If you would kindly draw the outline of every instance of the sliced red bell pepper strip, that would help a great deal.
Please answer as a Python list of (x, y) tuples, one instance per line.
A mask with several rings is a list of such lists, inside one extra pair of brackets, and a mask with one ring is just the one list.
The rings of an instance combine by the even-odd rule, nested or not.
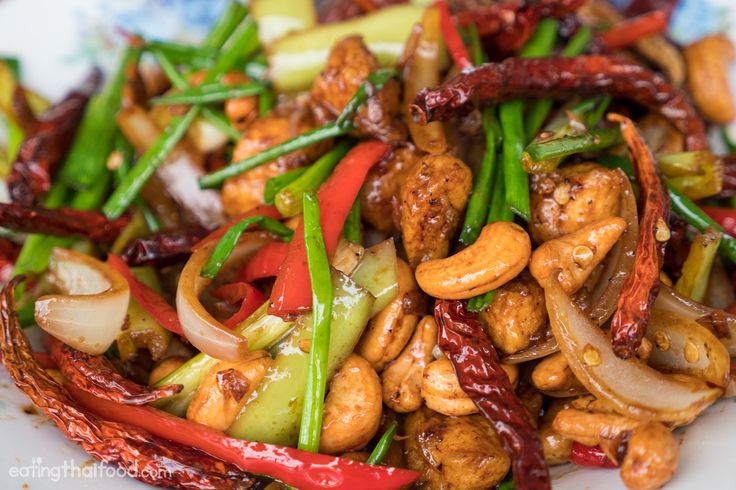
[(124, 276), (130, 288), (131, 295), (140, 305), (149, 314), (163, 327), (176, 334), (183, 335), (183, 331), (176, 312), (174, 308), (168, 303), (155, 291), (138, 280), (124, 261), (119, 256), (109, 253), (107, 262), (110, 266)]
[(667, 29), (668, 21), (666, 13), (660, 10), (656, 10), (622, 21), (615, 26), (599, 35), (598, 41), (603, 49), (611, 51), (628, 47), (645, 38), (662, 33)]
[(616, 468), (619, 466), (609, 458), (600, 446), (587, 446), (577, 442), (573, 442), (570, 458), (571, 462), (579, 466), (598, 468)]
[[(320, 221), (327, 254), (330, 259), (335, 252), (344, 224), (370, 168), (384, 157), (389, 150), (388, 144), (379, 141), (371, 140), (362, 143), (351, 149), (334, 170), (332, 176), (319, 188), (318, 197), (321, 213)], [(269, 313), (277, 316), (286, 317), (309, 311), (312, 303), (312, 291), (306, 257), (303, 220), (299, 225), (289, 246), (286, 257), (281, 266), (271, 293)]]
[(214, 241), (218, 241), (231, 227), (247, 218), (258, 215), (262, 215), (269, 218), (279, 220), (283, 218), (275, 206), (265, 205), (260, 205), (238, 216), (233, 218), (206, 236), (192, 247), (192, 252), (195, 252), (205, 246), (205, 245)]
[(235, 282), (237, 283), (224, 284), (213, 291), (213, 295), (232, 304), (241, 303), (239, 311), (234, 314), (223, 322), (226, 327), (233, 328), (241, 323), (265, 302), (266, 298), (260, 291), (251, 285), (245, 282)]
[(402, 469), (370, 465), (336, 457), (302, 451), (291, 448), (236, 439), (203, 425), (177, 417), (148, 406), (136, 406), (124, 405), (95, 397), (66, 382), (65, 387), (78, 404), (104, 419), (141, 428), (158, 437), (201, 450), (223, 461), (233, 464), (244, 471), (270, 476), (302, 490), (333, 488), (356, 490), (383, 489), (399, 489), (409, 485), (419, 476), (416, 472)]
[(275, 277), (278, 273), (279, 269), (285, 258), (290, 244), (283, 242), (272, 242), (263, 246), (248, 262), (243, 269), (241, 275), (246, 282), (251, 282), (255, 280), (270, 277)]
[(736, 209), (725, 208), (709, 206), (702, 206), (701, 209), (711, 218), (715, 221), (723, 228), (725, 232), (732, 236), (736, 236)]
[(440, 13), (440, 19), (441, 29), (445, 43), (450, 54), (453, 59), (456, 66), (461, 70), (474, 66), (466, 48), (455, 26), (447, 4), (445, 0), (438, 0), (436, 3)]
[(40, 366), (45, 369), (50, 369), (58, 367), (55, 362), (50, 355), (46, 352), (33, 352), (34, 357)]

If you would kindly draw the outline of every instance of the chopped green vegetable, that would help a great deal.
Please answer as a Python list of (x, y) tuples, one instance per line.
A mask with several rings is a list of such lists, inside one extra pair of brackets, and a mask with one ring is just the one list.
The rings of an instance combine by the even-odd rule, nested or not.
[(281, 189), (276, 195), (274, 199), (275, 205), (283, 217), (290, 217), (302, 213), (302, 208), (303, 196), (305, 192), (315, 190), (325, 181), (335, 167), (347, 153), (353, 145), (353, 141), (346, 140), (341, 142), (321, 157), (314, 163), (298, 178)]
[(300, 427), (298, 448), (307, 451), (318, 452), (322, 425), (323, 409), (327, 383), (333, 296), (329, 261), (326, 252), (321, 228), (319, 202), (315, 193), (311, 191), (305, 193), (303, 198), (304, 220), (304, 239), (312, 292), (312, 336), (309, 352), (309, 360), (303, 408)]
[(120, 108), (126, 68), (130, 64), (138, 62), (142, 50), (140, 46), (129, 45), (126, 49), (117, 70), (102, 92), (93, 96), (89, 102), (71, 147), (67, 155), (60, 174), (60, 179), (67, 185), (76, 189), (85, 189), (96, 184), (104, 171), (108, 156), (113, 148), (117, 127), (113, 122)]
[(360, 196), (358, 196), (355, 201), (346, 219), (343, 229), (342, 234), (345, 239), (356, 244), (361, 244), (361, 219)]
[(210, 68), (202, 81), (202, 86), (217, 81), (219, 77), (234, 67), (238, 60), (246, 58), (255, 53), (259, 46), (256, 23), (251, 19), (246, 17), (240, 23), (228, 39), (221, 52), (220, 57), (216, 59), (215, 64)]
[(467, 208), (463, 225), (459, 240), (463, 244), (467, 246), (475, 242), (481, 230), (486, 223), (487, 214), (491, 197), (493, 173), (496, 162), (496, 155), (497, 151), (496, 144), (499, 129), (491, 108), (486, 108), (483, 112), (483, 125), (485, 133), (486, 148)]
[(265, 90), (259, 97), (258, 101), (259, 103), (259, 117), (265, 117), (269, 113), (275, 104), (276, 100), (276, 94), (271, 90)]
[[(205, 188), (212, 188), (220, 186), (227, 178), (235, 176), (294, 151), (318, 142), (346, 134), (354, 129), (351, 119), (357, 110), (372, 92), (367, 88), (372, 87), (373, 92), (380, 90), (387, 81), (397, 73), (393, 70), (379, 70), (375, 76), (370, 76), (359, 88), (338, 117), (337, 121), (304, 133), (252, 156), (234, 163), (222, 169), (200, 178), (200, 187)], [(359, 103), (355, 101), (363, 101)]]
[(529, 189), (528, 176), (520, 162), (524, 148), (525, 136), (522, 117), (524, 100), (513, 100), (499, 105), (499, 119), (503, 137), (502, 151), (504, 182), (507, 204), (514, 213), (528, 222), (530, 218)]
[(372, 452), (366, 462), (368, 464), (380, 464), (386, 455), (392, 443), (398, 427), (398, 423), (395, 419), (389, 425)]
[(211, 47), (201, 46), (196, 46), (169, 41), (155, 40), (150, 40), (146, 42), (145, 50), (154, 52), (157, 51), (163, 52), (174, 64), (182, 64), (198, 68), (202, 68), (211, 66), (220, 53), (220, 49)]
[(285, 187), (297, 179), (306, 172), (309, 167), (299, 167), (271, 178), (266, 183), (264, 189), (264, 203), (269, 204), (273, 204), (276, 195)]
[(492, 303), (498, 291), (494, 290), (481, 295), (472, 298), (468, 300), (467, 306), (467, 310), (473, 312), (479, 312), (483, 310)]
[(203, 42), (201, 47), (208, 48), (213, 48), (218, 49), (222, 47), (238, 26), (245, 18), (248, 12), (246, 8), (237, 0), (231, 0), (227, 7), (213, 27)]
[(706, 292), (711, 271), (721, 239), (721, 234), (711, 228), (707, 228), (705, 232), (696, 236), (692, 242), (690, 248), (688, 255), (682, 267), (682, 274), (675, 285), (675, 289), (680, 293), (698, 302), (702, 302)]
[(670, 184), (691, 199), (698, 200), (717, 195), (721, 192), (722, 186), (723, 162), (709, 151), (693, 151), (689, 152), (681, 152), (664, 155), (657, 155), (657, 163)]
[(596, 129), (577, 135), (569, 135), (557, 138), (533, 142), (527, 146), (521, 156), (522, 167), (529, 173), (543, 173), (552, 171), (563, 158), (578, 153), (602, 150), (624, 142), (619, 128), (605, 128), (603, 129)]
[(192, 106), (184, 116), (176, 116), (125, 177), (121, 185), (117, 187), (103, 208), (104, 214), (110, 219), (116, 218), (123, 214), (148, 180), (168, 156), (184, 135), (186, 131), (199, 112), (198, 106)]
[(229, 85), (225, 85), (215, 82), (216, 83), (204, 84), (182, 90), (181, 92), (162, 96), (151, 99), (151, 103), (155, 105), (196, 104), (206, 104), (259, 94), (266, 90), (266, 86), (260, 83), (248, 83)]
[(214, 278), (219, 272), (224, 264), (230, 256), (243, 232), (251, 226), (256, 225), (289, 241), (293, 235), (293, 231), (280, 222), (262, 215), (257, 215), (246, 218), (234, 225), (230, 227), (218, 242), (209, 258), (202, 269), (200, 275), (206, 278)]

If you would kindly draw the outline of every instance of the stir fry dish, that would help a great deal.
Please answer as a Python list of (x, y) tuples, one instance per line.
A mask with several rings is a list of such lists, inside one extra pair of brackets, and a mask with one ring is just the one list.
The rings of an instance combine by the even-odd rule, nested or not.
[[(626, 488), (641, 490), (661, 488), (677, 474), (680, 428), (692, 423), (720, 398), (736, 395), (731, 355), (736, 355), (736, 149), (725, 128), (736, 116), (726, 71), (735, 51), (724, 35), (710, 35), (682, 47), (665, 35), (675, 1), (636, 0), (623, 12), (603, 0), (441, 1), (252, 0), (248, 7), (233, 0), (200, 45), (188, 44), (121, 31), (122, 55), (112, 73), (93, 72), (55, 105), (22, 84), (22, 65), (11, 57), (0, 60), (0, 107), (7, 132), (0, 162), (10, 200), (0, 204), (0, 357), (12, 380), (65, 435), (93, 457), (153, 486), (198, 489), (550, 489), (550, 467), (563, 464), (618, 470)], [(30, 347), (25, 327), (43, 329), (43, 346)]]

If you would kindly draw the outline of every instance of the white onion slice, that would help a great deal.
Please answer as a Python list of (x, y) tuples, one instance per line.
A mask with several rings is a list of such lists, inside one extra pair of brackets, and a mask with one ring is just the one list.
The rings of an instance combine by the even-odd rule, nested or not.
[[(181, 273), (177, 288), (176, 300), (177, 314), (186, 338), (191, 344), (202, 352), (216, 359), (232, 361), (243, 360), (248, 357), (250, 352), (246, 338), (234, 332), (215, 319), (205, 308), (199, 300), (199, 295), (213, 280), (200, 277), (200, 272), (217, 244), (216, 240), (197, 250), (189, 259)], [(241, 260), (246, 256), (254, 253), (262, 246), (272, 240), (264, 233), (244, 233), (227, 262)]]
[(503, 363), (508, 364), (517, 364), (533, 360), (542, 358), (560, 351), (557, 340), (554, 336), (538, 344), (533, 345), (522, 351), (507, 356), (503, 358)]
[(682, 317), (668, 311), (660, 310), (655, 308), (652, 312), (650, 322), (647, 328), (646, 336), (653, 344), (652, 352), (647, 363), (658, 369), (692, 375), (702, 379), (716, 386), (725, 387), (728, 383), (730, 375), (730, 358), (727, 350), (709, 330), (693, 320)]
[(84, 254), (67, 249), (55, 248), (52, 254), (49, 268), (50, 280), (63, 294), (47, 295), (40, 297), (35, 303), (35, 318), (37, 323), (43, 330), (63, 342), (81, 351), (94, 355), (103, 354), (117, 338), (125, 321), (130, 295), (128, 283), (123, 276), (103, 262)]
[(636, 359), (624, 360), (614, 355), (609, 337), (593, 323), (591, 319), (577, 308), (555, 280), (545, 286), (545, 296), (552, 330), (566, 359), (575, 375), (588, 390), (597, 397), (607, 400), (618, 413), (637, 419), (683, 423), (691, 420), (718, 398), (722, 390), (707, 387), (703, 384), (681, 382), (650, 367)]

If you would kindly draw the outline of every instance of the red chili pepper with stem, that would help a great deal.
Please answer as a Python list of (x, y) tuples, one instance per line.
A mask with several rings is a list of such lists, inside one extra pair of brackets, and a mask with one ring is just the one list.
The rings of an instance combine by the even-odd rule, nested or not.
[(241, 303), (239, 311), (234, 314), (223, 322), (226, 327), (233, 328), (240, 324), (265, 302), (266, 298), (260, 291), (251, 285), (245, 282), (235, 282), (237, 283), (224, 284), (213, 291), (213, 295), (231, 304)]
[(440, 24), (446, 46), (458, 69), (462, 70), (473, 66), (468, 52), (457, 30), (456, 29), (447, 4), (445, 0), (437, 0), (436, 4), (440, 13)]
[[(327, 254), (330, 259), (335, 252), (344, 224), (369, 170), (389, 152), (389, 145), (380, 141), (370, 140), (359, 144), (352, 149), (348, 153), (336, 167), (331, 176), (319, 189), (318, 196), (321, 213), (320, 220)], [(269, 313), (278, 316), (287, 317), (309, 311), (312, 304), (312, 291), (305, 251), (303, 220), (301, 221), (289, 246), (286, 257), (281, 266), (271, 293)]]
[(493, 424), (507, 453), (511, 456), (514, 481), (518, 490), (549, 490), (551, 486), (548, 468), (543, 455), (542, 444), (528, 417), (526, 410), (517, 397), (507, 375), (503, 369), (497, 352), (485, 333), (477, 315), (468, 312), (463, 301), (436, 300), (434, 315), (439, 328), (438, 344), (453, 366), (462, 389), (473, 401), (483, 415)]
[(124, 261), (119, 256), (109, 253), (107, 261), (108, 265), (123, 275), (128, 283), (132, 297), (138, 302), (143, 309), (147, 312), (163, 327), (176, 334), (183, 335), (183, 331), (178, 319), (177, 314), (173, 307), (162, 298), (158, 293), (141, 282), (137, 279)]
[(616, 468), (619, 466), (609, 458), (600, 446), (587, 446), (573, 441), (570, 457), (571, 462), (579, 466), (598, 468)]
[(668, 224), (670, 209), (669, 196), (659, 176), (653, 154), (631, 120), (618, 114), (609, 114), (608, 119), (620, 124), (622, 134), (628, 147), (629, 158), (634, 166), (642, 202), (638, 235), (633, 266), (622, 286), (616, 309), (611, 320), (611, 334), (613, 349), (617, 356), (624, 359), (634, 357), (646, 332), (653, 304), (659, 291), (659, 277), (666, 244), (671, 235)]
[(200, 450), (248, 472), (270, 476), (302, 490), (337, 488), (345, 488), (353, 490), (386, 489), (399, 489), (411, 484), (418, 476), (417, 472), (382, 466), (375, 466), (326, 455), (306, 452), (291, 448), (231, 438), (223, 433), (203, 425), (180, 418), (147, 406), (136, 406), (122, 405), (95, 397), (71, 385), (64, 385), (76, 401), (88, 410), (105, 419), (134, 426), (171, 441)]
[(248, 262), (244, 267), (241, 275), (246, 282), (251, 282), (255, 280), (270, 277), (275, 277), (288, 252), (289, 244), (284, 242), (272, 242), (263, 246)]
[(154, 266), (161, 267), (181, 262), (187, 259), (191, 254), (192, 247), (202, 240), (207, 233), (202, 227), (187, 230), (172, 232), (162, 232), (143, 237), (134, 238), (127, 243), (121, 255), (122, 259), (131, 267), (146, 266)]
[(704, 123), (684, 92), (668, 83), (663, 77), (644, 67), (615, 56), (584, 55), (570, 58), (509, 58), (499, 63), (487, 63), (476, 68), (467, 70), (435, 88), (425, 88), (419, 92), (411, 107), (412, 116), (416, 122), (422, 124), (468, 114), (477, 105), (527, 97), (562, 97), (605, 94), (629, 100), (659, 113), (685, 135), (685, 144), (688, 151), (704, 150), (709, 147)]

